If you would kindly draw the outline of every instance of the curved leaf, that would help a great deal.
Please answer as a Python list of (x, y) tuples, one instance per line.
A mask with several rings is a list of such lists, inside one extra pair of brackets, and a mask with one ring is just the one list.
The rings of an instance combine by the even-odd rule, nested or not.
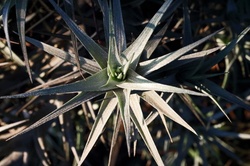
[(28, 1), (29, 0), (16, 0), (16, 11), (17, 23), (18, 33), (20, 41), (23, 54), (26, 67), (27, 71), (29, 75), (30, 81), (33, 82), (29, 62), (27, 51), (25, 40), (25, 25), (26, 9)]
[[(3, 26), (6, 40), (7, 42), (7, 44), (10, 50), (11, 50), (11, 46), (10, 41), (8, 27), (8, 18), (9, 12), (12, 6), (14, 5), (15, 1), (16, 0), (9, 0), (5, 2), (2, 10)], [(10, 51), (10, 54), (12, 58), (12, 51)]]

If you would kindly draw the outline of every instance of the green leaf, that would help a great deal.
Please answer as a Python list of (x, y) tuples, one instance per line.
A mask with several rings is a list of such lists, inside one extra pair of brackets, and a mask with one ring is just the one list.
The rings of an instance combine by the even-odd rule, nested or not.
[(166, 102), (154, 91), (147, 91), (149, 92), (145, 92), (142, 94), (142, 98), (151, 105), (157, 110), (160, 112), (164, 113), (163, 114), (177, 123), (181, 125), (192, 132), (197, 135), (197, 134), (194, 129), (181, 118)]
[(177, 67), (182, 67), (184, 65), (192, 62), (196, 60), (202, 60), (202, 59), (210, 54), (215, 52), (219, 50), (222, 47), (217, 47), (210, 49), (206, 50), (193, 53), (182, 56), (178, 59), (170, 63), (165, 66), (164, 67), (165, 70), (169, 70), (179, 68)]
[(93, 39), (92, 39), (76, 25), (70, 17), (57, 5), (56, 4), (53, 0), (49, 0), (52, 5), (55, 9), (62, 17), (67, 25), (68, 25), (70, 29), (75, 35), (85, 48), (97, 62), (100, 66), (103, 69), (107, 67), (107, 53), (96, 43), (95, 43)]
[[(119, 76), (123, 75), (124, 74), (120, 72), (122, 71), (118, 71), (119, 67), (120, 69), (122, 65), (122, 60), (120, 55), (118, 54), (118, 50), (116, 42), (114, 27), (113, 20), (112, 11), (110, 8), (109, 13), (109, 43), (108, 60), (108, 72), (109, 74), (112, 78), (120, 80)], [(119, 75), (120, 73), (121, 75)]]
[(114, 91), (114, 93), (118, 99), (119, 106), (120, 112), (122, 119), (125, 131), (126, 140), (128, 152), (129, 157), (130, 156), (130, 152), (131, 134), (131, 126), (129, 104), (130, 97), (130, 93), (131, 91), (127, 89), (118, 89)]
[(160, 8), (147, 25), (141, 33), (136, 39), (123, 53), (127, 58), (127, 59), (131, 59), (133, 57), (131, 66), (130, 67), (131, 69), (135, 69), (137, 65), (140, 58), (142, 52), (145, 47), (145, 46), (157, 25), (165, 12), (169, 7), (172, 1), (173, 0), (167, 0)]
[(19, 133), (13, 136), (8, 139), (9, 140), (19, 135), (26, 133), (31, 130), (34, 129), (47, 122), (72, 109), (89, 100), (102, 94), (104, 93), (102, 92), (89, 92), (85, 93), (81, 92), (73, 98), (67, 102), (61, 107), (53, 111), (36, 122), (25, 129)]
[(31, 82), (33, 82), (29, 62), (27, 51), (25, 40), (25, 25), (26, 9), (28, 1), (29, 0), (16, 0), (16, 12), (17, 24), (19, 39), (20, 41), (23, 54), (26, 67), (29, 77)]
[(158, 150), (149, 131), (148, 127), (143, 116), (141, 108), (139, 102), (140, 102), (139, 99), (138, 95), (134, 94), (130, 96), (130, 97), (131, 117), (141, 136), (150, 152), (157, 164), (157, 165), (162, 166), (164, 166), (164, 164), (162, 160)]
[[(74, 65), (77, 65), (77, 63), (75, 59), (75, 55), (72, 54), (64, 51), (37, 40), (29, 37), (26, 37), (26, 40), (37, 47), (50, 54), (60, 58), (64, 60), (69, 62)], [(82, 69), (92, 75), (100, 71), (100, 68), (97, 63), (92, 60), (86, 59), (88, 58), (78, 57), (81, 59), (79, 59), (81, 66)]]
[(38, 96), (45, 95), (60, 94), (58, 93), (64, 94), (71, 93), (84, 92), (82, 91), (89, 92), (104, 92), (110, 90), (117, 89), (117, 87), (115, 85), (111, 84), (106, 84), (108, 78), (106, 69), (103, 69), (103, 70), (89, 77), (85, 80), (82, 80), (80, 81), (54, 87), (43, 89), (33, 91), (15, 95), (7, 96), (0, 96), (0, 99), (5, 98), (21, 98), (31, 96)]
[(149, 74), (161, 68), (179, 58), (183, 55), (197, 46), (208, 40), (208, 39), (212, 37), (220, 31), (220, 30), (217, 31), (197, 41), (182, 48), (178, 50), (168, 54), (161, 56), (157, 58), (151, 59), (147, 61), (140, 63), (140, 65), (138, 69), (138, 73), (142, 74), (144, 76)]
[(123, 21), (121, 7), (120, 0), (113, 0), (113, 12), (114, 26), (116, 42), (117, 42), (118, 54), (121, 55), (121, 52), (125, 50), (127, 46), (126, 45), (126, 38), (124, 26)]
[(128, 72), (128, 78), (123, 82), (117, 84), (118, 87), (128, 89), (142, 91), (146, 91), (151, 90), (164, 92), (173, 93), (185, 93), (193, 95), (203, 96), (207, 96), (201, 93), (190, 90), (180, 88), (168, 85), (166, 85), (154, 82), (147, 79), (139, 75), (132, 70), (130, 69)]
[(111, 92), (107, 93), (106, 92), (105, 98), (107, 98), (107, 100), (103, 100), (96, 119), (92, 128), (89, 136), (82, 154), (79, 162), (78, 165), (82, 165), (82, 164), (89, 153), (102, 132), (105, 125), (107, 121), (110, 117), (118, 102), (117, 98), (113, 98), (113, 93)]

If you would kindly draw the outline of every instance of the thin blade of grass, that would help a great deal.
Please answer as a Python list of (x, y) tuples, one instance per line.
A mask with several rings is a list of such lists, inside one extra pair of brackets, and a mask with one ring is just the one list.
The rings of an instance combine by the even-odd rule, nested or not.
[(138, 62), (140, 58), (142, 52), (145, 47), (145, 46), (153, 32), (165, 12), (169, 7), (172, 2), (172, 0), (167, 0), (160, 8), (147, 25), (141, 33), (136, 39), (123, 53), (127, 58), (127, 59), (131, 59), (133, 56), (133, 59), (130, 67), (132, 68), (130, 69), (135, 69), (138, 64)]
[[(16, 0), (9, 0), (7, 1), (6, 1), (3, 7), (2, 11), (3, 25), (5, 36), (7, 43), (7, 44), (9, 48), (11, 50), (10, 38), (9, 39), (8, 23), (8, 18), (9, 12), (12, 6), (14, 5), (15, 1)], [(11, 51), (10, 52), (11, 57), (12, 59), (12, 51)]]
[[(11, 50), (10, 49), (9, 47), (8, 47), (0, 41), (0, 52), (8, 58), (10, 58), (11, 56), (10, 54), (12, 54), (12, 58), (13, 61), (25, 71), (26, 71), (25, 63), (19, 58), (17, 54)], [(32, 75), (36, 80), (38, 82), (41, 84), (45, 83), (44, 82), (43, 80), (32, 71), (31, 70)]]
[(183, 32), (184, 30), (183, 37), (183, 46), (185, 46), (192, 43), (193, 41), (191, 26), (191, 22), (189, 13), (188, 4), (188, 0), (184, 0), (183, 5), (183, 13), (184, 23)]
[(181, 133), (181, 139), (178, 144), (178, 150), (177, 148), (178, 153), (177, 158), (175, 160), (173, 165), (181, 165), (182, 161), (184, 161), (189, 151), (189, 147), (190, 149), (194, 141), (192, 135), (191, 137), (189, 133)]
[(141, 108), (139, 102), (139, 96), (135, 95), (137, 94), (132, 94), (130, 98), (131, 116), (131, 118), (136, 126), (141, 136), (150, 152), (157, 164), (157, 165), (162, 166), (164, 166), (164, 164), (162, 160), (158, 150), (149, 131), (148, 127), (143, 116)]
[(36, 133), (35, 137), (34, 138), (35, 146), (36, 150), (39, 155), (39, 157), (41, 161), (42, 165), (47, 166), (51, 165), (52, 164), (49, 157), (48, 150), (47, 152), (46, 147), (44, 137), (42, 137), (40, 133)]
[(22, 120), (17, 122), (16, 122), (2, 126), (0, 128), (0, 134), (2, 132), (10, 129), (18, 126), (28, 121), (26, 120)]
[(197, 148), (199, 152), (200, 157), (202, 158), (202, 162), (203, 166), (209, 166), (206, 155), (205, 154), (204, 149), (204, 145), (203, 144), (205, 143), (201, 143), (201, 140), (198, 144), (197, 142)]
[(159, 112), (159, 115), (165, 128), (168, 135), (170, 139), (170, 142), (173, 143), (173, 141), (170, 133), (167, 125), (166, 120), (163, 113), (161, 112)]
[(217, 137), (216, 138), (212, 143), (214, 143), (216, 147), (219, 147), (217, 148), (226, 154), (226, 155), (232, 158), (238, 162), (238, 163), (242, 163), (241, 159), (238, 157), (234, 151), (234, 148), (233, 148), (225, 142), (220, 139)]
[(62, 17), (67, 25), (68, 25), (70, 29), (75, 35), (85, 48), (97, 62), (100, 66), (102, 69), (106, 67), (107, 67), (107, 54), (105, 50), (103, 49), (91, 38), (77, 26), (73, 21), (53, 0), (49, 0), (52, 5), (55, 9)]
[(28, 56), (25, 40), (25, 25), (26, 11), (28, 0), (16, 0), (16, 11), (17, 25), (19, 38), (21, 46), (24, 59), (26, 68), (30, 79), (31, 83), (33, 82), (32, 77), (29, 61)]
[(104, 93), (102, 92), (87, 92), (85, 93), (81, 92), (73, 98), (67, 102), (61, 107), (53, 111), (47, 115), (43, 117), (42, 118), (19, 133), (7, 139), (9, 140), (14, 138), (19, 135), (29, 132), (29, 131), (38, 127), (47, 122), (72, 109), (89, 100), (102, 94)]
[(202, 90), (203, 93), (207, 94), (209, 98), (215, 103), (220, 110), (231, 123), (231, 121), (230, 119), (225, 112), (217, 101), (212, 95), (208, 95), (210, 94), (208, 93), (207, 92)]
[(179, 96), (182, 100), (189, 108), (198, 120), (204, 127), (206, 126), (203, 120), (201, 120), (205, 118), (205, 116), (199, 108), (194, 102), (191, 97), (187, 94), (178, 94)]
[(194, 129), (181, 118), (166, 102), (154, 91), (147, 91), (149, 92), (145, 92), (142, 94), (142, 98), (152, 106), (160, 112), (164, 113), (163, 114), (177, 123), (181, 125), (187, 129), (192, 132), (196, 135), (198, 135), (197, 134)]
[(220, 129), (212, 128), (213, 127), (209, 128), (207, 132), (208, 132), (219, 137), (223, 137), (232, 139), (236, 139), (249, 140), (250, 138), (250, 134), (244, 133), (240, 133), (234, 132), (224, 131)]
[[(107, 92), (105, 98), (109, 98), (108, 100), (103, 100), (96, 119), (94, 123), (90, 133), (84, 149), (81, 156), (80, 160), (78, 164), (80, 166), (84, 161), (97, 140), (102, 132), (104, 127), (106, 123), (110, 117), (118, 102), (117, 98), (113, 98), (113, 94), (114, 93), (110, 92), (108, 94)], [(110, 98), (111, 96), (112, 98)]]
[(211, 67), (220, 62), (236, 45), (240, 41), (241, 41), (244, 36), (249, 32), (250, 28), (250, 26), (249, 26), (243, 30), (240, 34), (240, 35), (237, 36), (239, 37), (233, 40), (222, 50), (216, 55), (214, 56), (216, 57), (211, 58), (206, 62), (204, 64), (200, 71), (204, 71), (205, 72), (210, 69), (211, 69)]
[(79, 160), (79, 156), (76, 149), (76, 144), (75, 139), (76, 141), (75, 128), (75, 123), (76, 122), (72, 121), (71, 115), (70, 117), (68, 112), (68, 115), (67, 113), (63, 115), (64, 118), (66, 123), (62, 124), (65, 126), (65, 134), (66, 140), (67, 140), (72, 153), (76, 162), (78, 163), (80, 159)]
[[(217, 120), (224, 117), (224, 114), (221, 112), (216, 112), (210, 117), (208, 122), (211, 123), (214, 121), (218, 121)], [(239, 108), (240, 106), (236, 104), (233, 105), (228, 108), (224, 110), (227, 114)]]
[(120, 114), (120, 113), (121, 112), (117, 111), (116, 119), (114, 123), (114, 131), (112, 137), (112, 141), (111, 141), (109, 157), (108, 166), (112, 166), (115, 165), (115, 164), (117, 160), (119, 151), (122, 143), (123, 138), (120, 134), (119, 136), (119, 132), (121, 128), (122, 120)]
[(236, 104), (248, 110), (250, 110), (250, 104), (249, 104), (245, 102), (241, 99), (227, 91), (211, 81), (206, 79), (202, 81), (202, 85), (200, 85), (206, 87), (206, 88), (210, 94), (218, 96), (228, 101)]

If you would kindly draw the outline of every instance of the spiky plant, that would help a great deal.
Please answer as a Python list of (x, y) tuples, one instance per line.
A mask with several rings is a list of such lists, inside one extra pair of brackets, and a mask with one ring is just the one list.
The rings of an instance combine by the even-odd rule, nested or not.
[[(215, 95), (237, 104), (249, 110), (250, 110), (250, 105), (208, 80), (210, 76), (205, 73), (214, 65), (224, 58), (229, 52), (245, 35), (249, 31), (250, 27), (248, 27), (234, 40), (229, 44), (223, 48), (217, 47), (194, 53), (190, 53), (196, 47), (207, 41), (212, 37), (216, 35), (220, 30), (213, 33), (197, 41), (187, 45), (173, 52), (151, 59), (151, 55), (161, 39), (149, 41), (158, 24), (162, 21), (163, 15), (170, 20), (155, 36), (164, 34), (171, 20), (170, 16), (176, 8), (180, 5), (179, 1), (166, 0), (160, 8), (132, 44), (128, 45), (126, 40), (121, 8), (120, 1), (116, 0), (108, 2), (104, 0), (98, 0), (98, 2), (103, 14), (104, 29), (107, 49), (103, 48), (76, 25), (72, 18), (70, 6), (72, 6), (72, 1), (64, 1), (65, 12), (52, 0), (48, 0), (65, 22), (70, 30), (75, 51), (75, 55), (64, 51), (30, 37), (26, 37), (24, 31), (25, 29), (24, 24), (27, 1), (17, 1), (11, 0), (5, 2), (3, 9), (3, 17), (5, 34), (9, 49), (10, 45), (8, 34), (8, 12), (13, 5), (16, 5), (16, 10), (18, 22), (18, 33), (28, 73), (32, 81), (32, 73), (29, 67), (25, 41), (29, 42), (46, 52), (69, 62), (78, 67), (79, 72), (83, 71), (88, 73), (91, 76), (76, 82), (32, 91), (20, 94), (0, 97), (1, 99), (12, 98), (22, 98), (32, 96), (38, 96), (58, 94), (77, 93), (74, 97), (60, 107), (51, 112), (17, 134), (10, 137), (10, 139), (27, 132), (59, 116), (80, 105), (97, 97), (103, 97), (101, 104), (83, 151), (79, 161), (77, 161), (78, 165), (82, 164), (98, 139), (102, 133), (107, 122), (113, 115), (115, 118), (109, 161), (109, 165), (112, 161), (113, 149), (119, 133), (121, 120), (125, 133), (128, 155), (131, 155), (131, 143), (134, 133), (138, 131), (158, 166), (164, 164), (150, 133), (148, 126), (149, 121), (155, 119), (155, 114), (150, 115), (146, 121), (140, 103), (143, 100), (157, 110), (156, 114), (159, 115), (169, 134), (164, 115), (165, 116), (184, 127), (196, 135), (196, 131), (181, 117), (171, 108), (166, 99), (160, 92), (171, 94), (168, 98), (169, 101), (174, 94), (178, 94), (190, 104), (189, 95), (194, 95), (202, 97), (208, 97), (216, 103), (223, 113), (227, 116), (216, 100)], [(77, 39), (84, 46), (93, 59), (85, 58), (78, 56), (77, 45), (76, 47)], [(219, 51), (216, 55), (206, 58), (209, 54)], [(142, 55), (144, 49), (148, 50), (143, 60)]]

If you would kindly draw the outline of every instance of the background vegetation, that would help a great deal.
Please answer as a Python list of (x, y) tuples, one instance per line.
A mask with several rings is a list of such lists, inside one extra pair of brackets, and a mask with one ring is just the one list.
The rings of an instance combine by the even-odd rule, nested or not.
[[(167, 124), (174, 142), (171, 142), (163, 124), (159, 121), (160, 117), (151, 122), (148, 126), (162, 159), (166, 165), (250, 165), (249, 143), (250, 133), (250, 114), (249, 110), (250, 94), (250, 36), (248, 32), (224, 58), (214, 65), (206, 73), (209, 79), (221, 87), (241, 98), (248, 106), (242, 106), (217, 97), (215, 97), (230, 119), (231, 123), (214, 102), (206, 97), (182, 95), (174, 95), (168, 104), (198, 133), (198, 137), (186, 129), (168, 119)], [(86, 102), (66, 113), (29, 132), (14, 138), (6, 142), (6, 140), (62, 105), (74, 96), (73, 94), (53, 95), (10, 99), (0, 99), (0, 165), (75, 165), (83, 150), (96, 117), (103, 95)], [(173, 11), (173, 15), (167, 30), (160, 38), (159, 43), (152, 53), (151, 58), (155, 58), (183, 47), (223, 28), (219, 33), (194, 49), (192, 52), (200, 51), (226, 45), (234, 39), (246, 28), (250, 25), (250, 0), (182, 0), (177, 8)], [(85, 72), (79, 72), (78, 67), (64, 60), (47, 53), (29, 42), (25, 43), (27, 50), (33, 83), (31, 83), (23, 57), (23, 53), (17, 33), (19, 19), (16, 15), (21, 14), (13, 7), (9, 10), (8, 26), (12, 55), (9, 50), (4, 29), (4, 23), (0, 25), (0, 96), (18, 94), (38, 89), (69, 83), (88, 78), (90, 74)], [(50, 3), (42, 0), (28, 1), (25, 23), (25, 35), (65, 51), (74, 53), (74, 44), (72, 44), (71, 31)], [(148, 22), (163, 4), (163, 0), (122, 0), (121, 2), (126, 38), (128, 45), (136, 39)], [(74, 22), (104, 48), (107, 44), (103, 26), (103, 15), (96, 0), (76, 0), (74, 4)], [(141, 138), (135, 134), (133, 139), (138, 138), (135, 156), (128, 157), (125, 136), (121, 128), (114, 150), (113, 161), (117, 165), (156, 165), (154, 160)], [(108, 122), (103, 133), (85, 160), (83, 165), (104, 165), (108, 162), (113, 130), (112, 121), (116, 120), (112, 118)], [(188, 68), (193, 71), (194, 67), (189, 64), (178, 69), (177, 80), (181, 82), (190, 78), (185, 72)], [(147, 102), (140, 103), (146, 118), (154, 109)], [(79, 57), (92, 58), (82, 45), (77, 44)], [(4, 0), (0, 5), (2, 15), (0, 19), (4, 22), (3, 13), (6, 12), (3, 7), (9, 0)], [(163, 28), (166, 21), (162, 21), (156, 29), (156, 33)], [(164, 77), (163, 73), (159, 73), (156, 77)], [(166, 93), (164, 98), (168, 98), (170, 94)], [(59, 1), (64, 10), (63, 1)], [(191, 79), (197, 80), (197, 76)], [(150, 52), (150, 48), (145, 50)]]

